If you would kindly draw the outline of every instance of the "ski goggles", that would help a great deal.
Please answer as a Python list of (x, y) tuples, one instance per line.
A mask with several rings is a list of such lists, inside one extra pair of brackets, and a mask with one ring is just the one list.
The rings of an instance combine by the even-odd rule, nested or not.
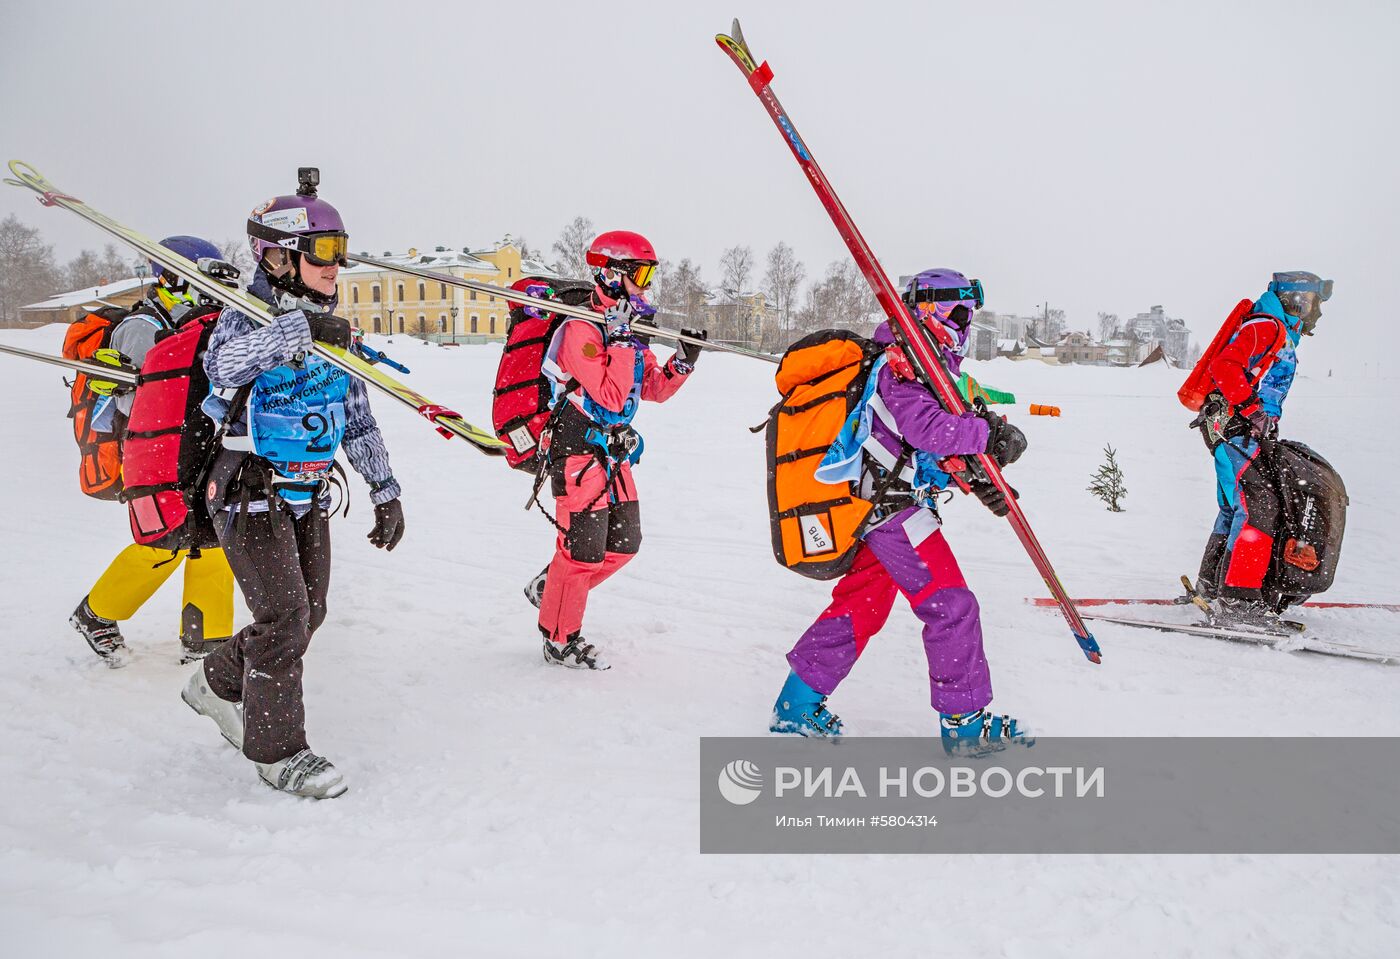
[(973, 278), (968, 286), (945, 288), (925, 288), (917, 289), (906, 295), (907, 302), (913, 305), (923, 302), (946, 302), (973, 301), (978, 309), (982, 307), (985, 300), (983, 287), (980, 280)]
[(1323, 302), (1329, 300), (1333, 291), (1333, 280), (1324, 280), (1274, 281), (1270, 283), (1268, 288), (1270, 292), (1279, 293), (1295, 292), (1316, 293)]
[(249, 219), (247, 226), (248, 235), (303, 254), (312, 264), (320, 266), (348, 266), (348, 235), (343, 232), (328, 232), (309, 234), (289, 233)]
[(647, 289), (655, 277), (657, 263), (649, 261), (615, 261), (611, 268), (628, 277), (638, 289)]

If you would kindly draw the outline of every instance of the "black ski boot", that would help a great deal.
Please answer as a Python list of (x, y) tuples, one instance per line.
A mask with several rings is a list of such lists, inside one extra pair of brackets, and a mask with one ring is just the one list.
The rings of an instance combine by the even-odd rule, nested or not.
[(181, 663), (186, 664), (204, 659), (231, 637), (226, 636), (209, 638), (204, 635), (204, 614), (192, 604), (187, 604), (182, 612), (181, 635)]
[(103, 659), (109, 668), (120, 668), (126, 666), (130, 659), (130, 649), (125, 644), (117, 622), (99, 617), (92, 611), (86, 596), (70, 617), (69, 623), (77, 629), (94, 652)]
[(1213, 625), (1225, 628), (1238, 628), (1275, 633), (1281, 633), (1287, 631), (1277, 612), (1270, 606), (1259, 600), (1221, 597), (1215, 600), (1211, 605), (1210, 620)]
[(547, 566), (524, 587), (524, 594), (529, 602), (537, 609), (541, 607), (549, 567)]

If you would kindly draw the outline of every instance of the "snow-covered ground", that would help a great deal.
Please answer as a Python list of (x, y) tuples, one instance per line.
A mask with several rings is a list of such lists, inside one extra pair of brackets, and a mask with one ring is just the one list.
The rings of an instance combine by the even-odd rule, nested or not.
[[(352, 791), (335, 802), (296, 801), (275, 793), (177, 695), (189, 668), (176, 665), (178, 586), (172, 582), (124, 630), (138, 657), (128, 669), (107, 671), (66, 624), (67, 615), (127, 537), (122, 509), (81, 496), (58, 370), (0, 355), (4, 577), (0, 582), (5, 651), (0, 691), (0, 952), (15, 956), (222, 956), (262, 951), (359, 956), (707, 955), (1237, 956), (1391, 956), (1400, 938), (1400, 868), (1394, 858), (1217, 856), (729, 857), (698, 855), (698, 737), (760, 734), (786, 669), (782, 654), (823, 606), (828, 588), (779, 569), (768, 546), (761, 438), (749, 434), (773, 400), (770, 366), (709, 354), (684, 392), (639, 417), (648, 452), (638, 471), (647, 540), (639, 559), (596, 594), (586, 627), (615, 665), (607, 674), (546, 669), (522, 586), (547, 561), (554, 533), (542, 518), (522, 511), (529, 482), (386, 401), (376, 404), (404, 493), (408, 535), (393, 555), (369, 547), (370, 507), (360, 483), (348, 519), (337, 520), (330, 614), (307, 659), (310, 740), (347, 774)], [(1057, 614), (1022, 603), (1045, 590), (1005, 524), (963, 498), (944, 508), (948, 535), (981, 602), (998, 703), (1048, 735), (1400, 735), (1398, 669), (1100, 625), (1104, 665), (1088, 666)], [(1178, 371), (1063, 368), (998, 361), (972, 369), (987, 384), (1016, 391), (1031, 450), (1009, 475), (1068, 588), (1077, 595), (1169, 595), (1180, 572), (1193, 572), (1215, 509), (1208, 456), (1174, 397)], [(1305, 343), (1284, 432), (1312, 443), (1346, 476), (1351, 500), (1345, 555), (1330, 599), (1399, 602), (1392, 493), (1400, 456), (1376, 410), (1394, 411), (1400, 382), (1310, 376)], [(913, 617), (899, 609), (832, 703), (854, 734), (932, 735), (922, 649)], [(438, 349), (401, 336), (379, 346), (414, 369), (411, 381), (430, 396), (485, 424), (497, 347)], [(1343, 639), (1398, 647), (1400, 615), (1334, 612), (1308, 616)], [(1110, 514), (1084, 490), (1107, 442), (1118, 448), (1128, 487), (1127, 513)], [(57, 352), (59, 329), (3, 333), (5, 342)], [(1030, 402), (1061, 406), (1059, 419), (1027, 416)]]

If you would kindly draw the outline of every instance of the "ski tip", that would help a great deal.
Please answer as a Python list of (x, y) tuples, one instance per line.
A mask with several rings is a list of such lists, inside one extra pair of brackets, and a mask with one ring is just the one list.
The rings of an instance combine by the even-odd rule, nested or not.
[(1074, 634), (1075, 638), (1088, 660), (1095, 665), (1101, 664), (1101, 650), (1096, 640), (1091, 633), (1086, 632), (1084, 635)]

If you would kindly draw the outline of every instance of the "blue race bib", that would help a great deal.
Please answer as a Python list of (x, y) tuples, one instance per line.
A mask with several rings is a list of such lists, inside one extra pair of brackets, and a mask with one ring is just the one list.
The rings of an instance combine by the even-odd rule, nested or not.
[[(269, 461), (281, 476), (312, 480), (323, 477), (330, 469), (345, 432), (344, 402), (350, 378), (343, 370), (314, 356), (308, 356), (303, 366), (283, 365), (262, 374), (255, 381), (248, 400), (248, 424), (254, 452)], [(309, 499), (311, 494), (280, 490), (285, 500)]]

